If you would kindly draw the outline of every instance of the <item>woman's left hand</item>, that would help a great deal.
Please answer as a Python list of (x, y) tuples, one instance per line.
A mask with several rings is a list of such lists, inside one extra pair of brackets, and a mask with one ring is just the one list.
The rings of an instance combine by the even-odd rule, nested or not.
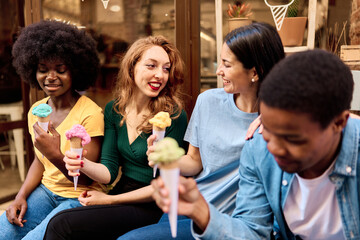
[(96, 191), (83, 191), (78, 198), (79, 202), (84, 206), (95, 205), (103, 205), (112, 204), (112, 196), (110, 195), (108, 195), (102, 192)]
[(33, 126), (34, 131), (35, 135), (34, 145), (45, 157), (51, 161), (54, 159), (60, 159), (64, 158), (60, 150), (60, 135), (55, 129), (53, 126), (52, 122), (50, 120), (49, 124), (48, 129), (51, 134), (50, 134), (45, 131), (36, 123)]

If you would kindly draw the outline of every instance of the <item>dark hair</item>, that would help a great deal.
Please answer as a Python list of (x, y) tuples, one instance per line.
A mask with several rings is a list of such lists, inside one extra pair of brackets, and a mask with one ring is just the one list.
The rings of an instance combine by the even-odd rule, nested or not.
[(94, 84), (98, 75), (99, 69), (99, 59), (97, 54), (95, 41), (83, 31), (76, 28), (76, 26), (61, 22), (51, 20), (46, 20), (28, 26), (22, 30), (13, 47), (12, 53), (13, 57), (13, 65), (23, 80), (40, 89), (41, 89), (36, 79), (36, 73), (39, 61), (43, 60), (60, 59), (69, 68), (72, 79), (72, 89), (80, 91), (85, 90)]
[(262, 102), (271, 107), (297, 112), (309, 114), (313, 120), (319, 122), (323, 128), (327, 127), (331, 120), (345, 110), (350, 109), (354, 84), (351, 72), (349, 69), (338, 57), (331, 53), (323, 50), (313, 50), (295, 54), (288, 57), (275, 66), (266, 78), (261, 87), (259, 97)]
[(227, 34), (224, 41), (237, 58), (243, 65), (245, 69), (250, 69), (254, 67), (258, 75), (260, 84), (273, 66), (278, 62), (285, 57), (284, 49), (280, 38), (275, 28), (267, 23), (253, 23), (236, 29)]

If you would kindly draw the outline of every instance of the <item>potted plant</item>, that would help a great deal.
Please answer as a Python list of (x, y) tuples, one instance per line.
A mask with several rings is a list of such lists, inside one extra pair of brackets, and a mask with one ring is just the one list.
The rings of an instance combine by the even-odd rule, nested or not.
[(228, 4), (228, 8), (227, 13), (229, 17), (228, 21), (229, 31), (229, 32), (239, 27), (251, 24), (252, 22), (253, 21), (248, 18), (252, 15), (251, 7), (249, 3), (243, 3), (240, 1), (235, 1), (234, 4)]
[(284, 18), (281, 29), (278, 32), (281, 38), (283, 45), (291, 47), (292, 46), (301, 46), (303, 42), (305, 30), (307, 19), (307, 17), (300, 17), (298, 16), (299, 10), (299, 0), (294, 0), (294, 1), (288, 8), (287, 15), (288, 16)]

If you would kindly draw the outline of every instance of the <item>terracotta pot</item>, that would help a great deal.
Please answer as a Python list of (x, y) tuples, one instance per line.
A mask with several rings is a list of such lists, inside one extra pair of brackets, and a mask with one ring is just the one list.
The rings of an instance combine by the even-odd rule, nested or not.
[(307, 20), (307, 17), (285, 17), (281, 28), (278, 32), (282, 41), (283, 45), (288, 47), (295, 46), (301, 46), (303, 42), (305, 29)]
[(243, 26), (248, 25), (252, 23), (252, 22), (253, 21), (248, 18), (229, 18), (228, 21), (229, 32), (230, 32), (235, 29)]

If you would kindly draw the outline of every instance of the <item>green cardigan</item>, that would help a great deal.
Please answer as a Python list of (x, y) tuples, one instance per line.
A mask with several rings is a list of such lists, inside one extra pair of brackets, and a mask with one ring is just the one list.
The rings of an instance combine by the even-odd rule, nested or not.
[[(122, 174), (134, 180), (148, 184), (149, 184), (152, 179), (153, 169), (148, 165), (148, 161), (146, 153), (147, 149), (147, 139), (151, 134), (141, 133), (130, 146), (125, 122), (120, 128), (120, 123), (122, 116), (115, 112), (113, 108), (114, 101), (110, 101), (105, 108), (104, 118), (105, 124), (104, 141), (102, 146), (101, 161), (109, 170), (111, 174), (111, 183), (117, 178), (120, 165), (122, 168)], [(185, 145), (183, 139), (187, 125), (187, 117), (184, 109), (178, 119), (172, 120), (172, 123), (170, 127), (166, 128), (165, 136), (174, 138), (183, 149)]]

